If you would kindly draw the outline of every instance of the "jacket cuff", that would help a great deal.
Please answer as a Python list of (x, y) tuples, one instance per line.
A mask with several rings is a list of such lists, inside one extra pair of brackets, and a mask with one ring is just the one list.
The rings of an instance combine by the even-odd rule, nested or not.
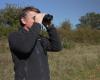
[(53, 29), (57, 29), (54, 27), (54, 24), (49, 25), (51, 26), (46, 27), (47, 31), (49, 31)]

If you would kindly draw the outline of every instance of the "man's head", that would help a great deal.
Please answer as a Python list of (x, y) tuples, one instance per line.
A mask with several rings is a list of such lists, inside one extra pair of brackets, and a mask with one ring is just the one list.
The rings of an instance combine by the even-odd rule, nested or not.
[(39, 12), (40, 14), (40, 10), (34, 7), (27, 7), (23, 9), (21, 14), (20, 17), (20, 22), (23, 27), (31, 28), (31, 27), (35, 21), (35, 17)]

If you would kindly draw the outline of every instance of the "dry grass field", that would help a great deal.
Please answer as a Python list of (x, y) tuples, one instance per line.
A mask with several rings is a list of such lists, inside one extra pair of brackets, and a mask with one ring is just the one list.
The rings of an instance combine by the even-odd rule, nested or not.
[[(50, 72), (51, 78), (51, 80), (100, 80), (100, 45), (91, 45), (77, 44), (74, 48), (68, 49), (63, 49), (63, 50), (59, 52), (55, 52), (51, 53), (52, 52), (47, 53), (49, 54), (49, 63), (51, 74)], [(0, 80), (14, 80), (13, 76), (14, 76), (13, 68), (13, 64), (11, 58), (11, 56), (8, 45), (6, 41), (1, 41), (0, 44)]]

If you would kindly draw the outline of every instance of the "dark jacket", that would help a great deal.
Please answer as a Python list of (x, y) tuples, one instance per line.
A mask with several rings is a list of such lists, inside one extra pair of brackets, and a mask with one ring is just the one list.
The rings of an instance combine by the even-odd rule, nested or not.
[(40, 33), (40, 29), (41, 25), (39, 24), (35, 24), (28, 32), (23, 29), (23, 27), (20, 31), (16, 32), (12, 32), (9, 36), (8, 38), (10, 49), (12, 54), (12, 58), (14, 63), (15, 79), (16, 80), (50, 80), (49, 72), (48, 59), (47, 51), (60, 51), (61, 49), (61, 43), (60, 41), (57, 33), (56, 30), (53, 25), (48, 28), (47, 29), (48, 35), (49, 33), (49, 38), (45, 38), (40, 36), (39, 33)]

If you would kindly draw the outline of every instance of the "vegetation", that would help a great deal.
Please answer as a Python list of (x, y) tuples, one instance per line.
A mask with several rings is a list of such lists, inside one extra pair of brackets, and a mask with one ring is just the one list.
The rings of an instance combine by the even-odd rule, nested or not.
[[(71, 47), (67, 45), (71, 44), (69, 45), (74, 46), (73, 42), (74, 43), (89, 43), (96, 44), (100, 43), (100, 29), (99, 31), (100, 23), (100, 15), (99, 13), (91, 12), (92, 13), (87, 13), (83, 16), (81, 16), (79, 20), (80, 20), (80, 23), (76, 25), (76, 29), (73, 30), (72, 27), (72, 25), (70, 21), (68, 20), (63, 21), (61, 25), (58, 26), (58, 31), (61, 38), (62, 43), (64, 47), (68, 48)], [(6, 38), (10, 32), (18, 30), (19, 26), (20, 28), (19, 19), (20, 13), (22, 9), (21, 7), (16, 7), (15, 5), (7, 4), (7, 5), (4, 9), (0, 9), (0, 38), (4, 37)]]
[[(93, 45), (75, 44), (77, 45), (73, 48), (69, 49), (63, 49), (62, 51), (58, 52), (50, 53), (49, 51), (48, 55), (49, 53), (49, 64), (50, 70), (51, 80), (100, 80), (100, 53), (99, 55), (100, 49), (99, 50), (100, 46), (100, 45)], [(7, 41), (5, 40), (4, 42), (7, 44), (2, 43), (0, 49), (0, 80), (14, 80), (14, 76), (13, 65), (11, 54), (9, 50)]]
[(78, 20), (80, 20), (80, 24), (78, 25), (82, 25), (80, 26), (85, 25), (90, 25), (91, 28), (100, 28), (100, 14), (96, 14), (95, 12), (90, 12), (92, 13), (88, 13), (84, 16), (80, 16), (82, 17)]

